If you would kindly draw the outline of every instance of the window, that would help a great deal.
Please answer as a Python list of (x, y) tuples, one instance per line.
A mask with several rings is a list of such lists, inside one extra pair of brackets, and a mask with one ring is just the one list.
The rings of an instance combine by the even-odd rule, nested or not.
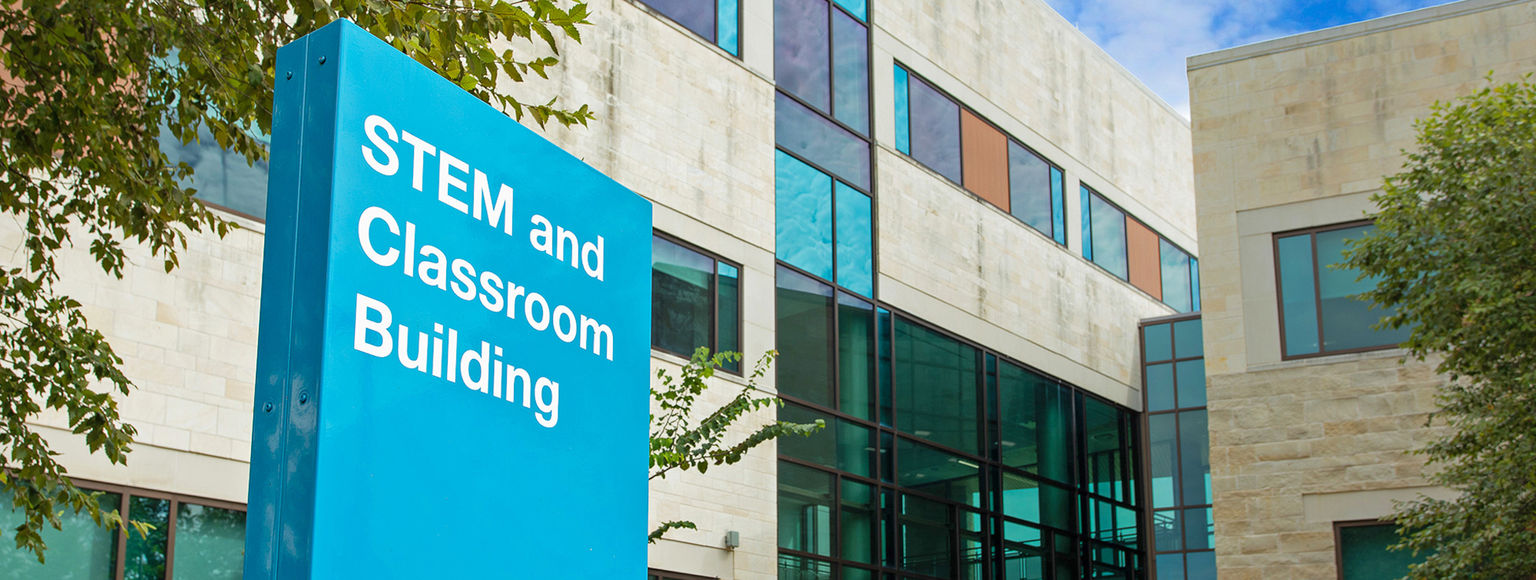
[(896, 140), (898, 150), (1013, 216), (1062, 245), (1066, 244), (1062, 170), (899, 64), (895, 68)]
[(1174, 319), (1161, 319), (1141, 326), (1143, 391), (1148, 442), (1148, 491), (1153, 509), (1150, 520), (1155, 564), (1158, 579), (1197, 580), (1214, 577), (1214, 531), (1209, 460), (1209, 442), (1201, 319), (1187, 316)]
[(1342, 267), (1343, 253), (1350, 241), (1368, 234), (1375, 227), (1367, 222), (1356, 222), (1303, 231), (1278, 234), (1274, 237), (1282, 342), (1282, 359), (1390, 348), (1406, 339), (1410, 330), (1405, 328), (1378, 330), (1372, 328), (1380, 319), (1393, 313), (1394, 309), (1381, 309), (1357, 296), (1374, 288), (1377, 281), (1370, 278), (1361, 279), (1357, 270)]
[[(653, 238), (653, 306), (652, 347), (688, 358), (699, 346), (708, 347), (712, 352), (741, 351), (740, 328), (740, 267), (656, 234)], [(741, 373), (741, 361), (726, 363), (724, 369), (734, 373)]]
[(1389, 547), (1399, 542), (1397, 527), (1394, 523), (1378, 521), (1361, 521), (1357, 522), (1336, 522), (1334, 527), (1340, 580), (1389, 580), (1404, 577), (1411, 566), (1423, 562), (1428, 554), (1416, 554), (1410, 551), (1388, 551)]
[[(778, 88), (806, 106), (834, 119), (854, 133), (869, 135), (868, 33), (866, 25), (867, 7), (862, 0), (779, 0), (774, 3), (775, 33), (775, 77)], [(821, 157), (809, 156), (819, 161)]]
[(835, 283), (866, 297), (874, 296), (872, 203), (869, 195), (781, 150), (777, 152), (775, 163), (776, 179), (776, 253), (778, 259), (810, 274)]
[(740, 0), (640, 0), (646, 5), (731, 54), (739, 57)]
[(1084, 257), (1179, 312), (1198, 311), (1198, 262), (1186, 252), (1085, 185), (1080, 187), (1082, 214), (1083, 253)]
[[(0, 550), (0, 570), (6, 570), (9, 577), (49, 580), (53, 579), (102, 580), (121, 578), (128, 580), (206, 579), (210, 580), (239, 579), (243, 571), (245, 508), (241, 505), (105, 485), (81, 483), (81, 487), (104, 491), (99, 500), (103, 509), (119, 511), (131, 519), (151, 524), (155, 528), (146, 536), (96, 526), (87, 514), (66, 511), (61, 515), (62, 529), (45, 528), (41, 534), (48, 547), (46, 564), (39, 564), (32, 553), (14, 549)], [(0, 491), (0, 529), (10, 530), (21, 523), (22, 515), (10, 509), (12, 495)]]

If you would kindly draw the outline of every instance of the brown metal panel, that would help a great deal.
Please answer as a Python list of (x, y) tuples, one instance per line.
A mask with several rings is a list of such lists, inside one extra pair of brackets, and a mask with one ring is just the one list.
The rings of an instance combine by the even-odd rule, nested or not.
[(1161, 267), (1159, 241), (1159, 236), (1153, 231), (1136, 219), (1128, 217), (1126, 221), (1127, 237), (1127, 254), (1129, 277), (1131, 283), (1159, 300), (1162, 300)]
[(1007, 167), (1007, 139), (1005, 135), (967, 110), (961, 111), (962, 154), (964, 186), (984, 199), (1006, 211), (1010, 210), (1009, 185)]

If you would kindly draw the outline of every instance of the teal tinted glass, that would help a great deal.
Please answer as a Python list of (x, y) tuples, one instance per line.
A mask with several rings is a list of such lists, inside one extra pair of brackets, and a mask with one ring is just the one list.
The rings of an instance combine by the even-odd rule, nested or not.
[(1190, 263), (1189, 255), (1164, 239), (1159, 238), (1159, 248), (1161, 268), (1162, 301), (1179, 312), (1191, 312), (1193, 307), (1191, 290), (1189, 285), (1192, 279), (1189, 273)]
[(778, 580), (833, 580), (833, 565), (828, 562), (784, 554), (780, 554), (778, 560)]
[(1086, 483), (1087, 491), (1110, 499), (1129, 501), (1129, 477), (1126, 451), (1129, 435), (1116, 407), (1088, 397), (1083, 404), (1084, 453), (1088, 479)]
[[(242, 155), (223, 149), (206, 126), (198, 128), (198, 140), (183, 145), (163, 125), (158, 137), (159, 147), (171, 164), (185, 163), (192, 167), (194, 174), (183, 185), (196, 189), (197, 199), (261, 219), (265, 219), (267, 186), (269, 169), (267, 160), (249, 164)], [(259, 135), (258, 140), (270, 147), (269, 135)]]
[(874, 487), (845, 478), (842, 482), (841, 509), (839, 524), (840, 530), (840, 556), (844, 559), (862, 563), (873, 564), (877, 563), (879, 540), (879, 503)]
[[(4, 545), (0, 547), (0, 580), (109, 580), (114, 578), (115, 560), (118, 535), (115, 530), (97, 526), (86, 512), (75, 513), (65, 508), (59, 515), (61, 530), (45, 525), (39, 534), (47, 546), (46, 564), (40, 564), (31, 552), (14, 547), (14, 529), (24, 522), (24, 512), (14, 511), (12, 494), (0, 489), (0, 539), (4, 539)], [(104, 493), (97, 500), (104, 511), (115, 512), (122, 499), (118, 494)]]
[[(1155, 561), (1156, 569), (1156, 577), (1160, 580), (1185, 580), (1184, 554), (1158, 554)], [(1215, 578), (1214, 575), (1203, 578)]]
[(739, 25), (740, 0), (717, 0), (717, 45), (733, 55), (740, 56)]
[[(740, 302), (740, 272), (737, 267), (723, 262), (717, 262), (716, 320), (717, 324), (716, 352), (741, 352), (740, 333), (741, 307)], [(741, 373), (742, 361), (738, 359), (725, 363), (724, 367), (733, 372)]]
[(1090, 202), (1091, 192), (1086, 186), (1080, 186), (1080, 231), (1082, 239), (1081, 250), (1083, 257), (1090, 261), (1094, 259), (1093, 246), (1092, 211), (1093, 207)]
[(838, 5), (852, 14), (861, 21), (868, 21), (867, 6), (867, 0), (835, 0)]
[(871, 304), (844, 293), (838, 293), (838, 324), (839, 410), (850, 415), (870, 421), (874, 415), (874, 368), (875, 364), (874, 335), (874, 309)]
[(1122, 279), (1128, 279), (1128, 272), (1125, 217), (1123, 212), (1110, 204), (1097, 195), (1088, 195), (1088, 201), (1090, 208), (1092, 235), (1092, 261)]
[(1069, 391), (1053, 380), (1008, 363), (1000, 363), (998, 369), (998, 415), (1000, 460), (1005, 465), (1060, 482), (1071, 483), (1074, 464), (1072, 453), (1072, 411)]
[(1053, 236), (1054, 213), (1053, 196), (1053, 168), (1042, 159), (1016, 142), (1009, 140), (1008, 145), (1008, 168), (1010, 213), (1028, 225), (1048, 236)]
[(788, 437), (780, 439), (779, 452), (782, 455), (867, 477), (874, 473), (875, 465), (873, 431), (858, 424), (838, 419), (831, 415), (792, 403), (787, 403), (780, 409), (779, 420), (807, 425), (821, 419), (826, 424), (825, 428), (803, 437)]
[(652, 347), (683, 356), (690, 356), (696, 348), (712, 346), (710, 341), (713, 316), (713, 286), (715, 266), (715, 259), (658, 236), (653, 236), (652, 259)]
[(977, 507), (981, 506), (979, 466), (975, 461), (931, 447), (913, 442), (899, 437), (897, 444), (897, 484), (930, 495), (944, 498), (954, 502)]
[(1374, 289), (1378, 282), (1375, 278), (1360, 279), (1359, 270), (1343, 267), (1343, 254), (1351, 241), (1362, 238), (1374, 229), (1374, 225), (1364, 225), (1316, 233), (1320, 316), (1323, 326), (1323, 351), (1335, 351), (1374, 347), (1399, 344), (1408, 337), (1409, 329), (1376, 330), (1372, 328), (1382, 317), (1394, 313), (1394, 309), (1374, 308), (1372, 302), (1361, 298), (1360, 294)]
[(1423, 561), (1427, 554), (1416, 555), (1410, 551), (1389, 551), (1388, 548), (1398, 542), (1397, 527), (1391, 523), (1381, 525), (1347, 526), (1338, 528), (1340, 567), (1340, 575), (1343, 580), (1392, 580), (1405, 576), (1410, 566)]
[(1147, 411), (1151, 412), (1166, 411), (1175, 408), (1174, 366), (1169, 363), (1146, 365), (1145, 370)]
[(907, 571), (935, 577), (951, 578), (956, 550), (955, 541), (956, 531), (951, 508), (945, 504), (903, 493), (900, 502), (900, 529), (897, 537), (901, 555), (900, 567)]
[(1151, 518), (1154, 541), (1154, 550), (1159, 551), (1182, 551), (1184, 543), (1184, 522), (1181, 510), (1165, 510), (1161, 511), (1154, 511)]
[(892, 313), (887, 309), (877, 307), (876, 325), (877, 377), (877, 396), (879, 411), (879, 421), (882, 426), (893, 427), (895, 397), (893, 389), (893, 337), (892, 330), (894, 323)]
[(1175, 357), (1180, 358), (1203, 357), (1203, 327), (1200, 319), (1175, 322), (1173, 328), (1175, 348)]
[(1201, 308), (1200, 291), (1199, 265), (1197, 258), (1192, 257), (1190, 261), (1191, 286), (1192, 302), (1194, 310), (1198, 312)]
[(780, 356), (775, 365), (780, 393), (831, 408), (832, 366), (827, 346), (831, 340), (833, 308), (833, 292), (831, 287), (780, 265), (777, 272), (776, 309), (777, 324), (776, 328), (777, 346)]
[(1003, 471), (1002, 476), (1002, 511), (1004, 515), (1032, 523), (1064, 530), (1074, 530), (1076, 518), (1075, 509), (1076, 500), (1073, 493), (1064, 487)]
[(1316, 290), (1311, 235), (1296, 235), (1277, 239), (1277, 256), (1285, 353), (1292, 356), (1317, 353), (1319, 349), (1319, 333), (1316, 302)]
[(246, 513), (242, 511), (205, 506), (182, 502), (178, 504), (173, 568), (176, 578), (192, 578), (210, 580), (237, 580), (242, 577)]
[(972, 347), (922, 326), (899, 319), (895, 331), (894, 377), (897, 402), (897, 427), (903, 432), (954, 448), (974, 452), (978, 452), (978, 381), (979, 377), (978, 352)]
[(775, 158), (776, 256), (781, 260), (812, 274), (828, 280), (833, 279), (832, 247), (833, 234), (832, 179), (814, 168), (779, 150)]
[(1183, 509), (1184, 544), (1186, 550), (1207, 550), (1214, 549), (1214, 522), (1211, 508)]
[(780, 461), (778, 465), (778, 544), (780, 548), (831, 557), (834, 542), (833, 503), (835, 478), (830, 474), (791, 463)]
[(1185, 570), (1188, 580), (1212, 580), (1218, 578), (1215, 555), (1214, 551), (1189, 552), (1186, 556)]
[(1170, 324), (1156, 324), (1143, 327), (1143, 344), (1144, 348), (1143, 357), (1144, 362), (1155, 362), (1173, 359), (1173, 349)]
[(129, 516), (132, 520), (147, 523), (155, 527), (146, 535), (134, 533), (127, 534), (127, 541), (124, 571), (124, 580), (162, 580), (166, 579), (167, 551), (167, 543), (171, 502), (164, 499), (130, 496), (129, 501)]
[(1209, 458), (1210, 452), (1207, 411), (1179, 412), (1179, 424), (1182, 491), (1183, 505), (1202, 505), (1211, 503), (1211, 487)]
[(898, 65), (893, 68), (894, 83), (895, 135), (896, 147), (899, 152), (910, 155), (910, 118), (909, 95), (909, 74), (905, 69)]
[(1177, 419), (1175, 414), (1159, 414), (1147, 416), (1149, 447), (1149, 463), (1147, 471), (1151, 477), (1148, 485), (1154, 508), (1166, 508), (1182, 505), (1179, 485), (1180, 470), (1178, 440)]
[(869, 84), (868, 33), (866, 27), (840, 10), (832, 10), (833, 85), (833, 113), (835, 118), (861, 134), (869, 135)]
[(867, 297), (873, 296), (873, 238), (871, 208), (871, 201), (869, 197), (841, 182), (837, 182), (835, 199), (836, 209), (835, 227), (836, 231), (837, 284)]
[(1176, 371), (1178, 387), (1178, 399), (1177, 404), (1179, 408), (1206, 407), (1206, 391), (1204, 359), (1176, 362)]
[(841, 569), (841, 580), (878, 580), (879, 576), (876, 572), (860, 568), (845, 565)]
[(1135, 547), (1138, 543), (1138, 522), (1135, 511), (1117, 506), (1109, 502), (1096, 499), (1088, 499), (1085, 504), (1088, 511), (1084, 520), (1089, 523), (1088, 536), (1100, 541), (1118, 544), (1128, 547)]
[(782, 93), (776, 93), (775, 138), (778, 145), (832, 172), (835, 176), (863, 189), (870, 189), (870, 163), (868, 142)]
[(1050, 171), (1051, 177), (1051, 194), (1053, 233), (1053, 239), (1059, 244), (1063, 246), (1067, 245), (1065, 208), (1064, 203), (1064, 174), (1059, 168), (1052, 167)]

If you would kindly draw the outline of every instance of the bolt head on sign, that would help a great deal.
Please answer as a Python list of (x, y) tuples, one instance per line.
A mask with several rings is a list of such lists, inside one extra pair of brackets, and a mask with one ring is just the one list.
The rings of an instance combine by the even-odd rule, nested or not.
[(279, 50), (265, 247), (245, 569), (245, 578), (644, 578), (645, 571), (651, 204), (351, 23), (339, 20)]

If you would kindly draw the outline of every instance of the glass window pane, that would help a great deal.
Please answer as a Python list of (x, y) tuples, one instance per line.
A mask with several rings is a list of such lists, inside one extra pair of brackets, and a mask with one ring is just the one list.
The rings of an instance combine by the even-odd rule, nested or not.
[(872, 564), (876, 563), (879, 534), (879, 519), (877, 495), (873, 487), (859, 482), (843, 479), (842, 484), (840, 531), (840, 555), (843, 559)]
[(795, 556), (780, 554), (778, 560), (778, 580), (833, 580), (832, 563)]
[(999, 444), (1001, 461), (1005, 465), (1060, 482), (1071, 483), (1074, 464), (1071, 439), (1071, 402), (1069, 393), (1055, 381), (1013, 365), (1002, 362), (999, 366)]
[(1163, 510), (1152, 512), (1152, 525), (1154, 536), (1154, 551), (1183, 551), (1184, 528), (1181, 510)]
[(910, 142), (909, 74), (905, 69), (896, 65), (893, 72), (894, 76), (894, 86), (895, 132), (896, 147), (899, 152), (911, 155)]
[(835, 202), (836, 206), (837, 277), (836, 283), (865, 296), (873, 296), (873, 239), (870, 197), (842, 183), (837, 181)]
[[(1156, 577), (1160, 580), (1185, 580), (1184, 559), (1184, 554), (1158, 554), (1156, 557)], [(1196, 578), (1215, 578), (1214, 573), (1210, 576), (1202, 576)]]
[(1175, 356), (1179, 358), (1203, 357), (1203, 330), (1200, 318), (1174, 323), (1173, 328), (1175, 339)]
[(828, 111), (830, 100), (830, 75), (828, 6), (826, 0), (779, 0), (774, 3), (774, 64), (775, 80), (779, 89), (788, 91), (822, 111)]
[(1080, 227), (1082, 239), (1081, 250), (1083, 257), (1090, 261), (1094, 259), (1093, 250), (1093, 230), (1092, 226), (1093, 216), (1090, 190), (1085, 186), (1080, 186)]
[(777, 151), (775, 159), (776, 254), (779, 259), (827, 280), (833, 279), (832, 256), (832, 196), (833, 180), (814, 168), (781, 151)]
[(1126, 219), (1127, 256), (1129, 271), (1129, 281), (1138, 288), (1158, 299), (1162, 300), (1161, 264), (1159, 253), (1160, 238), (1156, 233), (1136, 219)]
[(1291, 356), (1318, 353), (1319, 341), (1311, 236), (1305, 234), (1277, 239), (1277, 256), (1282, 316), (1282, 330), (1285, 346), (1285, 353)]
[(1006, 212), (1010, 211), (1010, 186), (1008, 170), (1008, 139), (1004, 134), (967, 110), (961, 110), (962, 159), (964, 187)]
[(778, 145), (831, 171), (836, 176), (864, 189), (870, 189), (869, 147), (868, 142), (781, 93), (776, 93), (775, 139)]
[(1345, 350), (1398, 344), (1407, 338), (1410, 330), (1406, 328), (1378, 331), (1371, 328), (1383, 317), (1394, 313), (1394, 309), (1374, 308), (1372, 302), (1361, 299), (1359, 295), (1374, 288), (1378, 281), (1373, 278), (1359, 279), (1359, 270), (1340, 267), (1343, 261), (1343, 253), (1350, 241), (1364, 237), (1374, 226), (1365, 225), (1316, 233), (1321, 318), (1323, 326), (1323, 351)]
[[(76, 513), (64, 508), (59, 515), (61, 529), (56, 530), (46, 524), (39, 533), (48, 548), (45, 554), (46, 564), (39, 564), (32, 553), (14, 547), (14, 529), (24, 522), (24, 513), (13, 508), (13, 494), (0, 489), (0, 528), (4, 542), (0, 547), (0, 580), (108, 580), (114, 577), (115, 559), (118, 536), (114, 529), (99, 528), (85, 511)], [(103, 493), (97, 499), (103, 511), (116, 512), (122, 498), (117, 494)]]
[(717, 0), (717, 45), (731, 54), (739, 56), (739, 24), (740, 0)]
[(652, 345), (656, 348), (689, 357), (698, 346), (709, 346), (713, 313), (712, 295), (715, 261), (710, 257), (658, 236), (653, 236), (652, 273), (653, 312)]
[(1154, 362), (1168, 360), (1173, 357), (1171, 334), (1171, 324), (1157, 324), (1145, 326), (1143, 330), (1144, 362)]
[(1076, 500), (1072, 491), (1060, 486), (1003, 471), (1002, 476), (1002, 512), (1007, 516), (1033, 523), (1069, 531), (1075, 529), (1076, 516)]
[(855, 16), (861, 21), (867, 21), (867, 0), (836, 0), (837, 4)]
[(841, 292), (838, 296), (839, 354), (839, 410), (862, 419), (871, 420), (874, 414), (874, 376), (875, 354), (873, 342), (874, 338), (874, 310), (872, 305)]
[(1151, 478), (1149, 486), (1154, 508), (1165, 508), (1180, 505), (1179, 476), (1180, 469), (1179, 458), (1179, 445), (1176, 414), (1160, 414), (1148, 416), (1148, 434), (1150, 456), (1148, 470)]
[[(194, 173), (190, 181), (182, 184), (197, 189), (195, 198), (261, 219), (265, 219), (267, 186), (269, 175), (268, 161), (258, 161), (254, 165), (248, 164), (244, 157), (221, 147), (206, 126), (198, 128), (198, 141), (182, 145), (163, 125), (158, 138), (159, 147), (172, 165), (185, 162), (193, 168)], [(257, 139), (270, 146), (270, 136), (261, 136)]]
[(903, 494), (901, 498), (900, 531), (899, 539), (902, 557), (900, 567), (906, 571), (944, 578), (952, 577), (952, 565), (956, 550), (954, 545), (956, 532), (950, 507), (941, 503), (910, 495)]
[(1184, 516), (1185, 550), (1209, 550), (1214, 549), (1214, 525), (1211, 508), (1183, 509)]
[[(741, 352), (740, 337), (740, 273), (738, 267), (722, 262), (717, 262), (716, 318), (717, 322), (716, 351)], [(743, 361), (738, 360), (725, 363), (725, 368), (733, 372), (740, 373)]]
[(1201, 309), (1200, 288), (1199, 267), (1197, 258), (1191, 257), (1191, 265), (1190, 269), (1191, 277), (1191, 289), (1193, 310), (1198, 311)]
[(835, 479), (833, 475), (791, 463), (780, 461), (778, 465), (778, 544), (780, 548), (827, 556), (832, 556), (833, 534), (833, 487)]
[(1096, 195), (1088, 195), (1091, 219), (1092, 260), (1121, 279), (1128, 279), (1126, 237), (1126, 219), (1122, 212)]
[(1005, 578), (1012, 580), (1045, 580), (1046, 554), (1042, 547), (1042, 531), (1036, 528), (1013, 522), (1004, 522), (1004, 554)]
[(832, 288), (781, 266), (777, 270), (776, 312), (777, 320), (776, 332), (779, 357), (775, 363), (779, 393), (831, 408), (831, 365), (829, 347), (831, 336), (832, 312)]
[(975, 461), (934, 448), (919, 444), (900, 437), (897, 443), (897, 481), (898, 485), (963, 504), (980, 507), (979, 466)]
[(713, 43), (717, 37), (716, 14), (716, 0), (641, 0), (646, 4), (700, 36)]
[(1008, 170), (1010, 205), (1010, 213), (1025, 223), (1048, 236), (1052, 235), (1055, 216), (1054, 199), (1058, 198), (1053, 189), (1054, 181), (1057, 177), (1052, 167), (1039, 157), (1016, 142), (1008, 141)]
[(979, 452), (978, 427), (978, 353), (974, 348), (921, 326), (899, 319), (895, 331), (895, 385), (897, 401), (897, 426), (901, 431), (961, 450)]
[(1189, 285), (1191, 280), (1189, 272), (1189, 255), (1176, 247), (1163, 238), (1159, 242), (1162, 275), (1161, 277), (1163, 301), (1178, 312), (1189, 312), (1193, 309), (1192, 298)]
[(1182, 491), (1182, 498), (1185, 505), (1211, 504), (1208, 424), (1206, 411), (1179, 412), (1179, 421)]
[(1125, 432), (1120, 413), (1115, 407), (1092, 398), (1084, 399), (1083, 409), (1084, 455), (1088, 478), (1086, 485), (1087, 491), (1107, 498), (1129, 502), (1128, 479), (1125, 450), (1129, 434)]
[(1050, 172), (1051, 198), (1053, 233), (1054, 240), (1060, 245), (1067, 246), (1064, 199), (1064, 174), (1059, 168), (1051, 167)]
[(893, 366), (893, 345), (892, 337), (893, 317), (890, 311), (884, 308), (877, 308), (876, 346), (878, 370), (877, 374), (878, 390), (879, 421), (882, 426), (893, 427), (894, 421)]
[(129, 503), (129, 519), (150, 524), (154, 527), (147, 535), (132, 533), (127, 534), (127, 541), (124, 574), (125, 580), (165, 580), (166, 556), (170, 509), (170, 501), (164, 499), (130, 496)]
[(1195, 360), (1183, 361), (1176, 364), (1176, 368), (1178, 387), (1178, 408), (1202, 407), (1206, 406), (1205, 371), (1203, 358)]
[(961, 161), (960, 110), (956, 103), (924, 81), (914, 77), (910, 79), (909, 101), (911, 122), (911, 155), (924, 165), (957, 183), (962, 183)]
[(1406, 575), (1410, 566), (1422, 562), (1428, 554), (1415, 555), (1410, 551), (1390, 551), (1386, 549), (1399, 541), (1395, 524), (1384, 525), (1346, 526), (1338, 528), (1341, 577), (1345, 580), (1386, 580), (1399, 578)]
[(1147, 408), (1148, 412), (1166, 411), (1175, 408), (1174, 369), (1173, 365), (1168, 363), (1163, 363), (1145, 366)]
[(239, 580), (242, 576), (246, 512), (205, 506), (182, 502), (178, 504), (174, 563), (173, 567), (177, 578), (216, 580)]
[(1186, 577), (1191, 580), (1201, 580), (1218, 578), (1214, 551), (1189, 552), (1186, 556)]
[(834, 100), (833, 113), (837, 119), (862, 134), (868, 135), (869, 113), (869, 71), (867, 28), (841, 11), (834, 10), (832, 17), (834, 72)]
[(784, 456), (799, 459), (862, 476), (868, 477), (873, 474), (875, 457), (873, 431), (858, 424), (838, 419), (829, 414), (792, 403), (786, 403), (780, 410), (779, 420), (797, 423), (812, 423), (818, 420), (824, 421), (827, 427), (808, 436), (796, 436), (779, 439), (779, 453)]

